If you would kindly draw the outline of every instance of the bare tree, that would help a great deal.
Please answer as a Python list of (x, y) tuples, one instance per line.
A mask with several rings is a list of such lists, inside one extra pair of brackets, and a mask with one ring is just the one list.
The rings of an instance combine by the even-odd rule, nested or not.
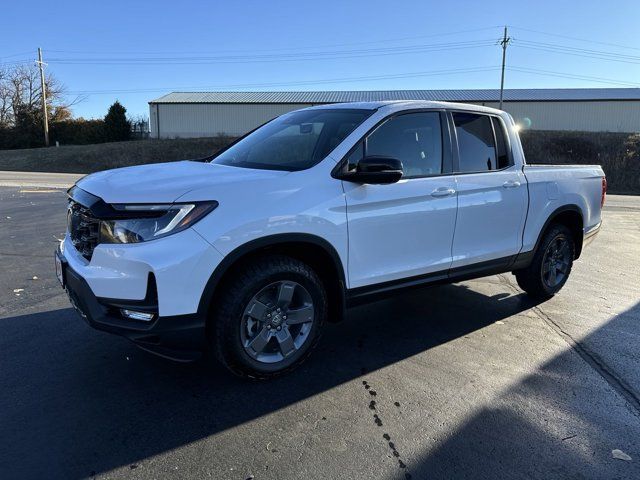
[[(19, 65), (12, 68), (7, 68), (0, 70), (0, 127), (10, 127), (15, 125), (17, 115), (26, 112), (41, 117), (40, 109), (42, 92), (38, 68), (34, 65)], [(71, 102), (64, 102), (64, 86), (49, 73), (45, 79), (45, 86), (47, 93), (48, 114), (50, 121), (58, 121), (70, 118), (70, 107), (81, 100), (78, 98)]]
[(7, 81), (10, 73), (5, 69), (0, 69), (0, 128), (4, 128), (9, 127), (12, 119), (12, 105), (13, 93)]

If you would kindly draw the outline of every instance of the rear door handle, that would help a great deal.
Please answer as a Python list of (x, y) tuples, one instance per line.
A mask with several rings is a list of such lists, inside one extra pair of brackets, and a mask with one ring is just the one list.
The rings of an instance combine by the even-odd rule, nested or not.
[(431, 196), (436, 197), (445, 197), (453, 195), (456, 193), (456, 190), (452, 188), (448, 187), (441, 187), (431, 192)]
[(504, 182), (503, 185), (504, 188), (515, 188), (520, 186), (522, 184), (518, 181), (511, 180)]

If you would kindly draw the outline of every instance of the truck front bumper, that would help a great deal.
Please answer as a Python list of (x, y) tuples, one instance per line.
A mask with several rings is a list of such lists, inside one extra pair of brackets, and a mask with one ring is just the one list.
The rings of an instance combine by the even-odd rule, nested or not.
[[(93, 328), (125, 337), (143, 349), (174, 360), (189, 361), (197, 359), (206, 348), (205, 319), (196, 313), (192, 314), (163, 317), (157, 315), (158, 307), (152, 300), (133, 301), (99, 298), (94, 295), (89, 285), (63, 258), (63, 271), (65, 289), (73, 306), (81, 317)], [(153, 319), (148, 321), (126, 319), (121, 313), (121, 309), (128, 307), (132, 311), (155, 312)]]
[[(206, 348), (205, 317), (197, 313), (164, 317), (158, 315), (157, 294), (155, 283), (150, 280), (147, 296), (142, 300), (111, 299), (96, 297), (86, 280), (73, 269), (62, 254), (58, 250), (57, 254), (61, 260), (63, 283), (71, 303), (80, 316), (93, 328), (128, 338), (141, 348), (155, 354), (178, 361), (192, 361), (197, 359)], [(121, 309), (154, 313), (153, 318), (149, 321), (127, 319), (122, 314)]]

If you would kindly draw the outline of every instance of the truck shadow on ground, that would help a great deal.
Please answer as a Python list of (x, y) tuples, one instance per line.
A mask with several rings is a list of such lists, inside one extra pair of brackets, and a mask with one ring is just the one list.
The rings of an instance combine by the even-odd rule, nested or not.
[[(414, 292), (353, 310), (346, 322), (328, 326), (319, 347), (305, 365), (291, 375), (266, 383), (247, 382), (234, 378), (221, 368), (202, 362), (192, 365), (177, 364), (142, 353), (127, 341), (90, 330), (70, 308), (0, 319), (1, 398), (0, 429), (4, 438), (0, 453), (0, 478), (81, 478), (122, 466), (171, 450), (278, 410), (361, 376), (367, 372), (382, 368), (521, 312), (535, 305), (523, 294), (510, 296), (506, 293), (488, 297), (461, 285), (448, 285)], [(479, 436), (472, 424), (452, 440), (457, 448), (463, 448), (465, 435)], [(419, 471), (432, 471), (438, 456), (432, 456), (424, 461)], [(491, 428), (500, 429), (497, 422)]]

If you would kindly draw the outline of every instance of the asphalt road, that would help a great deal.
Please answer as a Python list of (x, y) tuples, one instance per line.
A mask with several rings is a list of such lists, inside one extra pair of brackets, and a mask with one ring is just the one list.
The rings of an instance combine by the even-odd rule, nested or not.
[(636, 197), (609, 197), (602, 232), (576, 264), (567, 286), (553, 300), (537, 305), (520, 292), (510, 274), (418, 291), (352, 311), (348, 321), (327, 327), (318, 349), (301, 369), (284, 378), (267, 383), (242, 382), (212, 363), (177, 364), (145, 354), (126, 340), (90, 329), (73, 311), (54, 277), (52, 253), (65, 225), (65, 198), (62, 190), (0, 187), (0, 478), (211, 478), (222, 479), (377, 478), (386, 479), (421, 478), (640, 478), (640, 199)]

